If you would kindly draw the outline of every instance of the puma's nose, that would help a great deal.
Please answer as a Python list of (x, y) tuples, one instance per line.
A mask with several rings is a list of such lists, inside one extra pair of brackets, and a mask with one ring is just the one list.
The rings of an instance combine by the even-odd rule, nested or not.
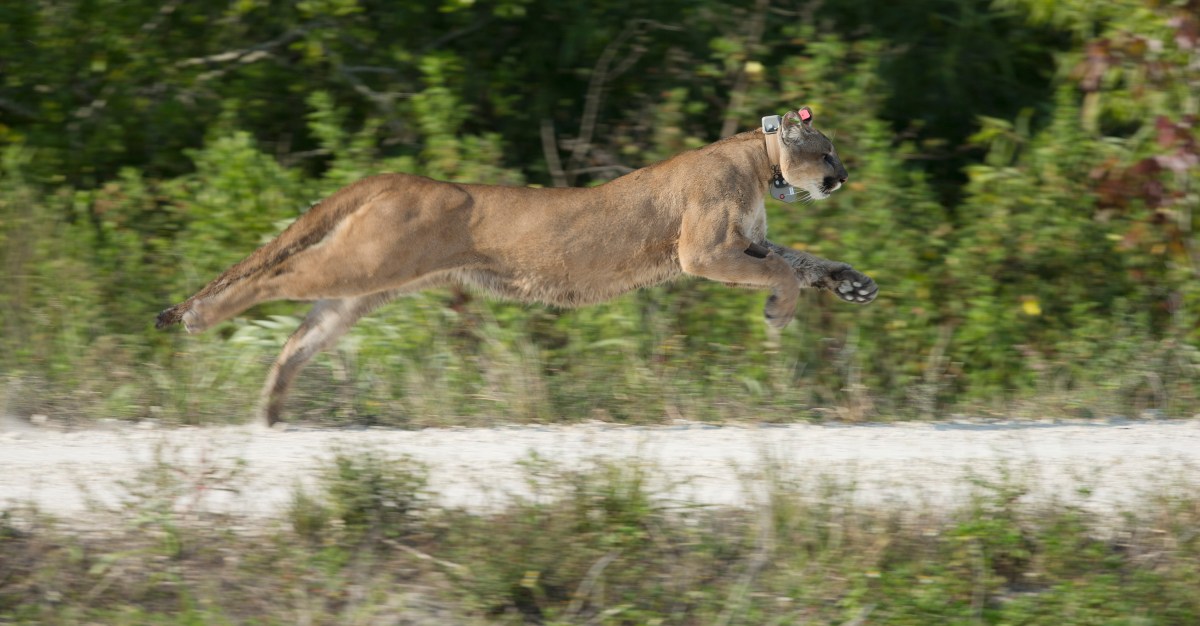
[(843, 175), (838, 178), (838, 179), (841, 184), (847, 183), (846, 182), (848, 178), (848, 176), (847, 175)]

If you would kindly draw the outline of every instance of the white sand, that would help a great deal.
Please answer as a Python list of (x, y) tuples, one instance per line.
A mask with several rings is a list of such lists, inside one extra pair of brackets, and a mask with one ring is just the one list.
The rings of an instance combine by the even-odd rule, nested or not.
[[(1062, 498), (1100, 511), (1135, 505), (1149, 490), (1160, 490), (1180, 480), (1194, 482), (1200, 464), (1200, 420), (1094, 423), (952, 423), (846, 426), (803, 425), (719, 428), (693, 424), (670, 427), (629, 427), (600, 424), (405, 431), (383, 429), (337, 430), (297, 428), (281, 432), (249, 427), (155, 429), (110, 423), (106, 428), (67, 432), (11, 418), (0, 420), (0, 510), (22, 502), (34, 502), (41, 510), (66, 517), (87, 510), (89, 496), (103, 507), (115, 507), (130, 494), (124, 483), (149, 466), (156, 450), (189, 489), (172, 505), (179, 508), (272, 516), (287, 504), (297, 483), (312, 484), (316, 472), (339, 448), (352, 451), (366, 446), (394, 455), (407, 454), (428, 465), (433, 486), (445, 505), (485, 508), (531, 493), (521, 464), (531, 453), (573, 469), (599, 457), (626, 462), (637, 460), (653, 465), (660, 497), (712, 504), (746, 504), (760, 498), (762, 469), (774, 466), (790, 477), (853, 482), (858, 500), (903, 505), (917, 500), (935, 505), (961, 505), (969, 490), (968, 475), (994, 479), (1007, 467), (1034, 488), (1030, 498)], [(221, 478), (244, 462), (236, 478)]]

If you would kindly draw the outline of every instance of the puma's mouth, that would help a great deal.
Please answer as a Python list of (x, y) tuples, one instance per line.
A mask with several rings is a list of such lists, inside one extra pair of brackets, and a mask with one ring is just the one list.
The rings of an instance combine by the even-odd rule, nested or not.
[(827, 196), (831, 194), (842, 186), (842, 182), (831, 176), (827, 176), (823, 178), (820, 190), (822, 192), (822, 196)]
[(827, 198), (839, 186), (836, 180), (832, 181), (834, 185), (829, 184), (830, 179), (827, 178), (819, 183), (814, 183), (804, 187), (803, 188), (810, 200), (821, 200)]

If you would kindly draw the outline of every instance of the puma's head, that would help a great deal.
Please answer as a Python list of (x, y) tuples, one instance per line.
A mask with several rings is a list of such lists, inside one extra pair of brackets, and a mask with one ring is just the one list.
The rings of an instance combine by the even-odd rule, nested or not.
[(826, 136), (812, 126), (813, 116), (809, 108), (805, 107), (797, 111), (791, 111), (783, 116), (781, 132), (781, 152), (780, 157), (782, 174), (789, 184), (808, 193), (812, 199), (824, 199), (841, 186), (847, 179), (848, 173), (840, 160), (832, 143)]

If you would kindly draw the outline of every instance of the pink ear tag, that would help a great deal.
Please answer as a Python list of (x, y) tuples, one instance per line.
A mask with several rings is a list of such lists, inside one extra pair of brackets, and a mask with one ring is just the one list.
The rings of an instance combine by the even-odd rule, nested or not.
[(807, 121), (811, 119), (812, 115), (810, 111), (806, 109), (802, 109), (798, 111), (799, 115), (803, 121)]

